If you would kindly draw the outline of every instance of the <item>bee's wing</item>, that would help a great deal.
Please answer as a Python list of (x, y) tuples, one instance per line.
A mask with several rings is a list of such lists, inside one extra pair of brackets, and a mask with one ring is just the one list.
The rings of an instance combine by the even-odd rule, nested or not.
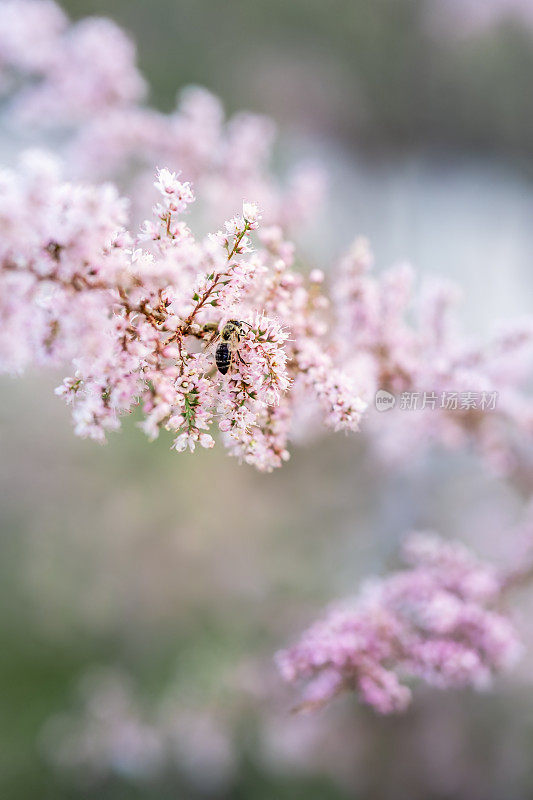
[(213, 353), (220, 338), (220, 334), (216, 331), (209, 339), (204, 347), (203, 351), (205, 354), (209, 354)]
[(210, 374), (212, 370), (216, 370), (215, 356), (214, 358), (216, 346), (220, 339), (220, 334), (216, 331), (209, 339), (203, 347), (201, 352), (205, 356), (209, 357), (205, 368), (204, 375)]

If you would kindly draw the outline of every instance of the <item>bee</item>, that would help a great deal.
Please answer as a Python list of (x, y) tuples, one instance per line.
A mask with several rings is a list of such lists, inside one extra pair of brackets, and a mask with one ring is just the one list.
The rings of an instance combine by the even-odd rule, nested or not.
[[(233, 319), (229, 319), (223, 326), (215, 352), (215, 361), (218, 371), (223, 375), (227, 374), (233, 362), (234, 357), (237, 357), (241, 363), (246, 364), (238, 350), (240, 342), (244, 332), (242, 327), (245, 325), (251, 326), (246, 322)], [(208, 324), (204, 329), (212, 329), (212, 325)]]

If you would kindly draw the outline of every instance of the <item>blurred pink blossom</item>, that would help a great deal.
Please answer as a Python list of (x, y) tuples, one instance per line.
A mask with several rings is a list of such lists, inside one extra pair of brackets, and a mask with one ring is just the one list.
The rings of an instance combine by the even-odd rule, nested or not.
[(401, 681), (415, 677), (441, 689), (465, 686), (486, 687), (494, 674), (513, 665), (520, 653), (520, 644), (511, 620), (497, 607), (506, 581), (490, 566), (478, 561), (460, 543), (446, 542), (428, 534), (414, 534), (405, 541), (404, 556), (410, 567), (365, 585), (355, 600), (332, 607), (325, 617), (310, 628), (295, 646), (278, 654), (277, 661), (284, 678), (291, 682), (307, 682), (301, 707), (311, 709), (321, 706), (343, 691), (355, 691), (362, 702), (385, 714), (404, 710), (411, 700), (411, 690)]

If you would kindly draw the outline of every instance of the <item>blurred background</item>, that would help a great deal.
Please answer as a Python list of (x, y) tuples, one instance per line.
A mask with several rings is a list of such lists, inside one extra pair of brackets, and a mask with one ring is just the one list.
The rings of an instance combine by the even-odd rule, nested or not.
[[(487, 695), (419, 690), (412, 708), (401, 718), (380, 719), (347, 696), (313, 717), (290, 715), (295, 695), (282, 686), (271, 656), (312, 621), (327, 602), (355, 592), (362, 577), (394, 567), (399, 541), (412, 528), (428, 528), (469, 541), (481, 555), (498, 559), (505, 547), (500, 533), (519, 519), (523, 500), (516, 489), (490, 476), (473, 456), (437, 454), (390, 474), (367, 451), (362, 438), (330, 437), (294, 450), (290, 463), (271, 476), (259, 475), (216, 450), (189, 458), (172, 453), (164, 436), (149, 446), (131, 419), (105, 448), (73, 437), (67, 410), (52, 392), (62, 376), (32, 373), (19, 380), (1, 379), (0, 421), (0, 795), (9, 800), (241, 798), (245, 800), (377, 798), (525, 798), (533, 795), (533, 685), (533, 640), (519, 669)], [(184, 0), (63, 0), (72, 17), (106, 14), (129, 30), (138, 43), (140, 64), (152, 87), (151, 102), (162, 110), (172, 109), (178, 88), (193, 82), (217, 92), (230, 112), (243, 108), (272, 115), (279, 127), (278, 169), (302, 154), (323, 164), (329, 177), (329, 198), (319, 230), (309, 230), (303, 245), (314, 265), (325, 267), (357, 233), (370, 236), (380, 268), (407, 258), (423, 273), (438, 273), (459, 281), (464, 290), (464, 324), (472, 334), (485, 333), (494, 321), (531, 310), (533, 226), (533, 0)], [(521, 599), (522, 617), (528, 618), (528, 595)]]

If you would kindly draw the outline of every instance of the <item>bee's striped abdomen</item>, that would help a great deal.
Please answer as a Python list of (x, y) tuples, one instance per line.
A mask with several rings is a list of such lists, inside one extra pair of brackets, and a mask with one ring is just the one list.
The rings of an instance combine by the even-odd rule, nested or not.
[(228, 372), (231, 362), (231, 352), (228, 344), (224, 342), (220, 342), (216, 348), (215, 357), (216, 365), (220, 373), (224, 375)]

